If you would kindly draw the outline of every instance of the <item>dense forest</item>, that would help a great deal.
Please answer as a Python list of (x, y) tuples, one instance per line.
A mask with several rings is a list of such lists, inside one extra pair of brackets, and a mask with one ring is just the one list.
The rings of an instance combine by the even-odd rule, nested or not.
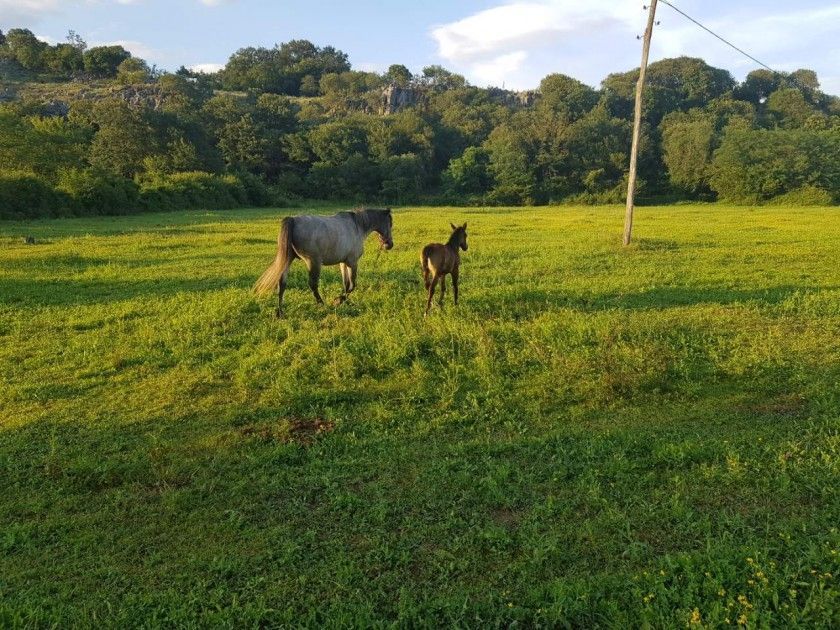
[[(354, 71), (343, 51), (297, 39), (269, 48), (241, 48), (218, 73), (162, 72), (118, 46), (90, 47), (72, 30), (64, 43), (50, 45), (23, 28), (0, 32), (0, 218), (129, 212), (142, 210), (277, 204), (307, 198), (366, 203), (534, 204), (616, 202), (624, 197), (637, 69), (608, 75), (597, 90), (561, 73), (547, 75), (533, 92), (473, 87), (461, 76), (434, 65), (417, 74), (395, 63), (384, 73)], [(822, 93), (815, 72), (805, 69), (785, 74), (756, 69), (742, 82), (697, 58), (680, 57), (650, 64), (644, 107), (643, 141), (640, 158), (640, 193), (642, 200), (723, 200), (735, 203), (840, 203), (840, 98)]]

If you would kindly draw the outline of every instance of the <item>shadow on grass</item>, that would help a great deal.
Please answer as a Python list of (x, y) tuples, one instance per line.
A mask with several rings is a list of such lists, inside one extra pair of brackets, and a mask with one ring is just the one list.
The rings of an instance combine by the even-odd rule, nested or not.
[[(753, 304), (764, 307), (780, 304), (796, 294), (838, 290), (836, 286), (801, 286), (783, 285), (766, 289), (744, 290), (716, 287), (702, 288), (680, 287), (665, 287), (632, 293), (610, 293), (590, 295), (577, 295), (531, 289), (525, 290), (517, 289), (516, 294), (500, 292), (494, 295), (484, 295), (470, 298), (471, 306), (479, 310), (521, 313), (543, 311), (547, 308), (566, 308), (589, 312), (609, 310), (658, 310), (681, 307), (708, 305), (728, 306)], [(468, 299), (468, 294), (464, 292), (464, 298)]]
[(165, 298), (178, 293), (200, 293), (232, 288), (250, 288), (256, 276), (250, 274), (237, 276), (221, 278), (174, 280), (176, 279), (110, 280), (30, 280), (8, 279), (0, 280), (0, 304), (12, 306), (36, 306), (40, 307), (106, 304), (141, 297), (156, 298)]

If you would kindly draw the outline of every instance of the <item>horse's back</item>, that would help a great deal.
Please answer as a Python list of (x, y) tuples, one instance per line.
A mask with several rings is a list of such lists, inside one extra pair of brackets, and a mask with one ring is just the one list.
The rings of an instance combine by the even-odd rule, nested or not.
[(343, 261), (354, 253), (354, 249), (358, 248), (359, 238), (355, 225), (351, 217), (342, 213), (333, 216), (302, 215), (294, 217), (293, 244), (298, 254), (308, 258), (317, 258), (325, 264), (336, 264)]

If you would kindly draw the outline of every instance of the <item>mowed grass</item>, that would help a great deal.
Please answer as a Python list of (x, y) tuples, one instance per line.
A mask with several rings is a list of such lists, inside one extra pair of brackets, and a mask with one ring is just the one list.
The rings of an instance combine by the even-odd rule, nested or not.
[[(837, 627), (840, 622), (840, 438), (840, 209), (678, 207), (637, 209), (635, 244), (620, 248), (622, 208), (397, 209), (393, 251), (379, 254), (372, 236), (351, 301), (339, 308), (314, 304), (301, 263), (292, 268), (285, 320), (274, 320), (275, 300), (253, 298), (248, 289), (273, 257), (279, 218), (290, 210), (200, 212), (0, 225), (0, 626), (417, 626), (720, 627)], [(462, 258), (462, 305), (437, 308), (424, 321), (418, 257), (423, 244), (447, 238), (450, 223), (467, 221), (470, 249)], [(321, 277), (327, 300), (340, 292), (335, 268)]]

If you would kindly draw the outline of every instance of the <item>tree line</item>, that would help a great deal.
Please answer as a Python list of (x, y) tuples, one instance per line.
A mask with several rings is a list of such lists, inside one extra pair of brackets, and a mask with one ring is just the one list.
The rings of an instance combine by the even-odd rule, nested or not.
[[(146, 209), (274, 204), (302, 197), (352, 202), (490, 204), (600, 203), (621, 201), (625, 192), (636, 70), (608, 75), (596, 89), (561, 73), (546, 76), (535, 91), (524, 94), (472, 86), (463, 77), (436, 65), (415, 74), (399, 63), (382, 73), (353, 71), (345, 52), (298, 39), (269, 48), (244, 48), (234, 53), (221, 71), (207, 75), (182, 68), (173, 73), (159, 71), (120, 46), (90, 47), (72, 30), (64, 43), (48, 45), (23, 28), (0, 34), (0, 217), (126, 212)], [(642, 200), (721, 200), (737, 203), (836, 203), (840, 201), (840, 99), (822, 92), (815, 72), (805, 69), (785, 74), (756, 69), (740, 84), (727, 72), (696, 58), (680, 57), (650, 64), (644, 104), (644, 123), (639, 169)]]

